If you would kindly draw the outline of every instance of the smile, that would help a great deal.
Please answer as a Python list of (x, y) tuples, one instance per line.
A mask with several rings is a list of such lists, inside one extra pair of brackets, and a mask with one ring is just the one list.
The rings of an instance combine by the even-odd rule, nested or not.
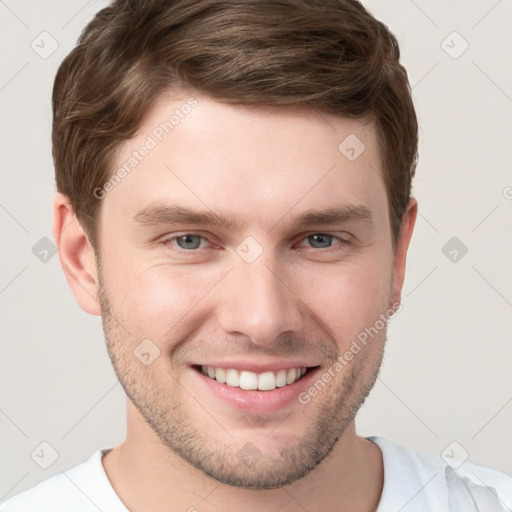
[(211, 367), (202, 365), (200, 370), (203, 374), (220, 383), (232, 387), (248, 390), (270, 391), (278, 387), (283, 387), (292, 384), (303, 377), (307, 372), (307, 368), (303, 367), (275, 370), (277, 371), (267, 371), (260, 373), (256, 373), (251, 371)]

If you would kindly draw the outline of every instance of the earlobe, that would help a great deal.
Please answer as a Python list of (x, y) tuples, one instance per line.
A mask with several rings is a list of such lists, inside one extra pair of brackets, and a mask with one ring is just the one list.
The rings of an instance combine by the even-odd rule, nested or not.
[(401, 302), (401, 292), (405, 275), (407, 251), (409, 247), (416, 220), (418, 207), (417, 200), (411, 197), (408, 204), (405, 212), (402, 218), (402, 225), (397, 240), (396, 247), (394, 252), (393, 273), (391, 296), (392, 297), (390, 306)]
[(84, 230), (76, 217), (72, 206), (67, 196), (57, 193), (54, 200), (53, 209), (53, 235), (58, 249), (59, 257), (66, 279), (78, 303), (83, 310), (94, 315), (101, 315), (101, 310), (98, 298), (98, 275), (94, 250)]

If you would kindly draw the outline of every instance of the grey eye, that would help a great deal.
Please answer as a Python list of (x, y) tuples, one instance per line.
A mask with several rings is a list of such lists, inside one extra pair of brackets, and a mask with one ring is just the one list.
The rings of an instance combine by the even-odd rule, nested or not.
[(195, 249), (199, 247), (201, 243), (202, 237), (198, 235), (188, 234), (175, 238), (176, 242), (180, 248), (188, 250)]
[(316, 233), (318, 234), (310, 235), (307, 237), (312, 246), (316, 248), (323, 248), (328, 247), (333, 244), (332, 243), (333, 236), (328, 234)]

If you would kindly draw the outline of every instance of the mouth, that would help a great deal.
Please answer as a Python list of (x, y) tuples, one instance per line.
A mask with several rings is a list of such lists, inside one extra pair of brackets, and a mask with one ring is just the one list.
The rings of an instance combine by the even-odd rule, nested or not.
[[(247, 414), (257, 414), (264, 415), (290, 411), (298, 406), (303, 407), (298, 399), (300, 394), (313, 385), (323, 367), (318, 364), (314, 366), (305, 359), (263, 358), (247, 357), (235, 359), (229, 358), (207, 361), (198, 361), (189, 366), (193, 380), (200, 396), (207, 400), (209, 405), (218, 404), (218, 411), (238, 411)], [(228, 409), (222, 408), (221, 404), (226, 405)]]
[(263, 391), (272, 391), (278, 388), (283, 388), (291, 385), (300, 380), (309, 372), (318, 367), (308, 367), (300, 366), (292, 368), (285, 368), (260, 372), (255, 372), (247, 370), (241, 370), (234, 368), (226, 368), (202, 365), (196, 365), (192, 367), (200, 372), (205, 376), (219, 383), (230, 387), (237, 388), (248, 391), (252, 390)]

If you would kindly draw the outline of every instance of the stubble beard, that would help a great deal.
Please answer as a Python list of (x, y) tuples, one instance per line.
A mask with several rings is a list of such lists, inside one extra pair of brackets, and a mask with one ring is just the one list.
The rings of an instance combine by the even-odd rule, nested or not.
[[(118, 322), (122, 317), (109, 301), (100, 275), (99, 297), (102, 313), (103, 326), (108, 352), (115, 372), (126, 394), (164, 445), (168, 449), (195, 468), (221, 483), (240, 488), (259, 490), (279, 488), (303, 478), (314, 469), (329, 455), (365, 400), (375, 383), (381, 366), (386, 338), (386, 328), (379, 333), (379, 337), (372, 340), (372, 347), (366, 347), (353, 359), (354, 363), (341, 371), (335, 384), (324, 388), (307, 404), (298, 404), (293, 414), (302, 414), (301, 407), (316, 407), (316, 413), (310, 425), (297, 437), (283, 441), (279, 448), (270, 453), (265, 447), (248, 439), (241, 445), (220, 428), (223, 418), (217, 417), (208, 404), (201, 404), (211, 415), (204, 411), (202, 424), (187, 413), (191, 408), (185, 404), (173, 399), (173, 390), (180, 392), (181, 385), (167, 368), (156, 370), (142, 365), (133, 354), (135, 346), (130, 344), (127, 333)], [(163, 374), (169, 386), (156, 379), (156, 372)], [(180, 396), (193, 400), (188, 393), (181, 392)], [(259, 418), (254, 418), (256, 425)]]

